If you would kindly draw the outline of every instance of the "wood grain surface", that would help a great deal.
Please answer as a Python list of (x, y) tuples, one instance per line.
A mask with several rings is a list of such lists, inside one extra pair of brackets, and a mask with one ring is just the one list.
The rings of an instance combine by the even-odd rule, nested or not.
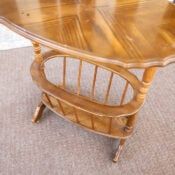
[(136, 67), (140, 68), (154, 66), (163, 66), (173, 62), (175, 62), (175, 6), (166, 0), (109, 0), (38, 0), (0, 0), (0, 22), (4, 24), (16, 32), (30, 39), (51, 47), (71, 55), (85, 58), (93, 61), (104, 62), (118, 65), (127, 68), (131, 68)]

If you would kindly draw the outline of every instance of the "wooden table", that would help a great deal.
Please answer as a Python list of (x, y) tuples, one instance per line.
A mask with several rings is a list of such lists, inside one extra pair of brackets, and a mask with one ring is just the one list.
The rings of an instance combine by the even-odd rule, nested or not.
[[(60, 116), (76, 124), (96, 133), (115, 138), (119, 138), (120, 142), (114, 158), (115, 163), (118, 159), (126, 139), (132, 135), (138, 112), (143, 105), (147, 93), (152, 81), (157, 68), (165, 66), (171, 63), (175, 62), (175, 6), (166, 0), (150, 0), (148, 1), (140, 0), (43, 0), (0, 0), (0, 22), (15, 32), (31, 40), (33, 44), (35, 55), (35, 59), (31, 67), (32, 78), (42, 91), (42, 98), (41, 102), (37, 108), (32, 121), (37, 122), (41, 117), (46, 106)], [(52, 60), (54, 57), (62, 61), (60, 65), (62, 70), (62, 82), (59, 84), (54, 84), (47, 79), (44, 67), (45, 63)], [(91, 88), (91, 92), (89, 96), (83, 95), (81, 91), (82, 72), (84, 63), (88, 63), (94, 66)], [(120, 76), (126, 83), (120, 98), (118, 104), (112, 105), (108, 103), (112, 83), (115, 76)], [(106, 82), (107, 86), (104, 92), (104, 102), (99, 101), (95, 98), (96, 84), (98, 72), (99, 69), (105, 69), (109, 74), (109, 78)], [(79, 62), (77, 77), (74, 81), (76, 86), (77, 92), (68, 91), (67, 76), (67, 61), (71, 58)], [(144, 69), (143, 77), (141, 80), (131, 71), (133, 68)], [(125, 100), (129, 85), (133, 91), (132, 97), (127, 103)], [(49, 48), (50, 50), (44, 53), (41, 52), (41, 45)]]

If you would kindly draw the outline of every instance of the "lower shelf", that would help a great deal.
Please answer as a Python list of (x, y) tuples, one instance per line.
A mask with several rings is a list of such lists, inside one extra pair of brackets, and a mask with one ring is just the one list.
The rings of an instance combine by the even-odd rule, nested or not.
[(76, 108), (73, 107), (51, 96), (43, 94), (42, 97), (42, 102), (51, 110), (57, 114), (61, 117), (70, 121), (82, 127), (98, 134), (103, 135), (114, 138), (125, 138), (130, 136), (132, 134), (127, 132), (124, 129), (126, 125), (127, 120), (126, 117), (119, 117), (121, 118), (115, 117), (117, 118), (104, 117), (93, 115)]

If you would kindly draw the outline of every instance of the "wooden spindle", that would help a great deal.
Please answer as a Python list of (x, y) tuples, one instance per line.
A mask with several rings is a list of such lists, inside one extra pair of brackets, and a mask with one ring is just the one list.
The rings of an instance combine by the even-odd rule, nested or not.
[(95, 66), (94, 75), (93, 82), (91, 94), (92, 98), (94, 98), (95, 88), (96, 80), (97, 76), (98, 66), (97, 65)]
[(94, 118), (92, 114), (91, 119), (91, 123), (93, 131), (95, 129), (94, 124)]
[(124, 102), (126, 95), (127, 90), (129, 85), (129, 82), (127, 80), (126, 83), (121, 99), (120, 104), (121, 106)]
[(126, 125), (124, 129), (124, 131), (128, 132), (129, 133), (133, 131), (137, 118), (137, 113), (131, 116), (128, 116)]
[(67, 87), (66, 86), (66, 57), (64, 57), (63, 60), (63, 88)]
[(113, 117), (109, 118), (109, 128), (108, 133), (111, 134), (112, 128), (112, 124), (113, 118), (111, 118)]
[(35, 55), (35, 59), (38, 63), (39, 62), (43, 61), (43, 57), (41, 53), (41, 49), (40, 44), (36, 42), (32, 42), (34, 50)]
[(48, 95), (45, 93), (45, 95), (49, 103), (52, 108), (54, 107)]
[(155, 75), (155, 73), (156, 73), (158, 68), (156, 67), (151, 67), (146, 69), (145, 68), (145, 72), (144, 70), (142, 81), (146, 83), (151, 83), (152, 82)]
[(157, 67), (149, 67), (151, 68), (146, 68), (143, 74), (142, 82), (143, 86), (138, 90), (140, 91), (138, 95), (137, 96), (137, 100), (142, 101), (144, 100), (147, 94), (150, 87), (151, 83), (152, 82), (154, 77), (157, 70)]
[(107, 90), (105, 98), (105, 103), (104, 101), (105, 105), (108, 101), (109, 94), (112, 83), (113, 75), (114, 75), (112, 71), (110, 77)]
[(81, 79), (82, 69), (82, 60), (80, 60), (79, 69), (78, 77), (77, 88), (77, 94), (80, 95)]
[(79, 121), (78, 115), (76, 109), (77, 108), (74, 108), (75, 118), (77, 123), (81, 123)]
[(64, 116), (65, 116), (65, 113), (62, 105), (60, 101), (60, 100), (57, 99), (57, 101), (59, 105), (61, 111)]

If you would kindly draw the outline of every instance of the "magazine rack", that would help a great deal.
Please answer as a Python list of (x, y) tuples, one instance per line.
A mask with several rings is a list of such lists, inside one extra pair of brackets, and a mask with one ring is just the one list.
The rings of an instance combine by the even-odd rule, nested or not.
[[(33, 44), (35, 52), (35, 60), (31, 67), (31, 71), (32, 77), (34, 81), (42, 91), (42, 100), (37, 108), (32, 121), (37, 122), (41, 117), (44, 109), (47, 107), (54, 112), (65, 119), (70, 121), (90, 131), (103, 135), (114, 138), (120, 138), (120, 143), (114, 158), (115, 163), (118, 159), (122, 149), (125, 141), (132, 133), (135, 125), (136, 117), (137, 113), (143, 104), (145, 97), (152, 80), (154, 74), (157, 68), (152, 68), (146, 69), (142, 81), (140, 81), (136, 76), (126, 69), (117, 66), (102, 64), (104, 63), (91, 62), (77, 58), (76, 58), (79, 62), (79, 66), (78, 75), (76, 80), (71, 80), (77, 82), (77, 88), (76, 93), (71, 92), (67, 90), (66, 79), (67, 78), (66, 73), (67, 66), (66, 61), (73, 57), (70, 55), (62, 54), (58, 52), (52, 50), (42, 54), (40, 45), (35, 42)], [(45, 63), (55, 58), (62, 59), (62, 63), (63, 71), (61, 76), (62, 78), (62, 84), (54, 84), (49, 81), (46, 76), (44, 66), (45, 68)], [(103, 103), (97, 102), (94, 98), (95, 85), (96, 85), (97, 72), (99, 68), (105, 69), (110, 72), (109, 81), (105, 83), (107, 83), (107, 89), (104, 93), (105, 99)], [(91, 93), (89, 97), (81, 95), (81, 77), (83, 66), (83, 62), (91, 63), (94, 67), (94, 73), (92, 81)], [(125, 86), (119, 101), (118, 105), (112, 106), (108, 104), (108, 99), (113, 78), (116, 74), (123, 78), (125, 82)], [(130, 101), (124, 104), (125, 99), (129, 85), (133, 88), (133, 96)]]
[[(148, 1), (142, 0), (73, 0), (38, 0), (40, 1), (32, 0), (28, 1), (24, 0), (0, 0), (0, 22), (15, 32), (32, 41), (35, 54), (35, 59), (31, 67), (32, 78), (41, 90), (42, 94), (41, 101), (37, 108), (33, 118), (33, 122), (37, 122), (42, 116), (43, 111), (46, 107), (65, 119), (93, 132), (120, 140), (114, 159), (116, 163), (126, 140), (133, 132), (137, 117), (138, 112), (142, 107), (155, 73), (158, 67), (162, 67), (175, 62), (175, 6), (167, 0), (152, 0)], [(62, 79), (61, 83), (56, 84), (48, 80), (44, 65), (50, 62), (54, 59), (62, 60), (59, 65), (63, 71), (59, 75)], [(109, 79), (105, 82), (107, 87), (103, 94), (105, 99), (99, 102), (96, 98), (94, 90), (98, 89), (96, 83), (99, 68), (107, 71), (109, 75)], [(109, 104), (109, 98), (114, 77), (118, 76), (125, 82), (125, 86), (122, 90), (119, 102), (115, 104)], [(82, 93), (82, 73), (85, 63), (93, 65), (93, 75), (91, 79), (92, 85), (90, 84), (88, 78), (86, 84), (90, 86), (91, 92), (88, 96)], [(77, 77), (73, 79), (75, 91), (71, 91), (66, 81), (68, 77), (67, 72), (68, 68), (67, 63), (70, 59), (76, 60), (79, 64)], [(143, 77), (141, 80), (130, 70), (135, 68), (144, 70)], [(132, 98), (126, 101), (129, 87), (132, 91)], [(46, 52), (41, 52), (41, 45), (51, 49)]]

